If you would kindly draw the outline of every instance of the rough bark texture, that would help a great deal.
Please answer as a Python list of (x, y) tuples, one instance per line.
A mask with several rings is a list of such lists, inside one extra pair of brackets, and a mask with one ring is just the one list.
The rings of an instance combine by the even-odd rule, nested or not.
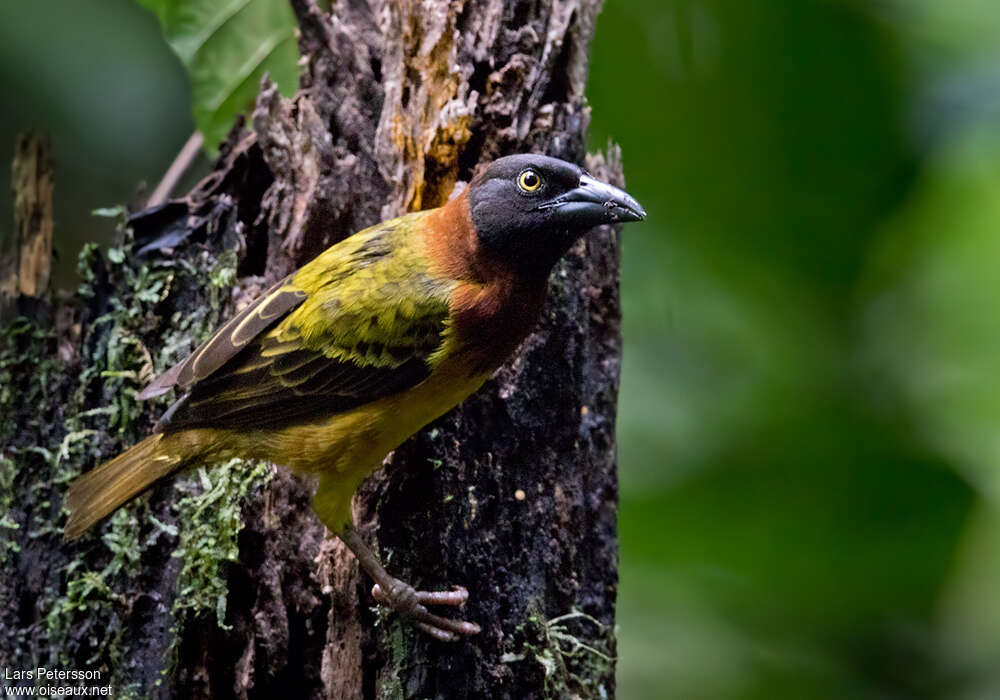
[[(81, 288), (71, 304), (8, 324), (0, 337), (0, 439), (0, 550), (6, 575), (0, 581), (0, 666), (24, 669), (43, 664), (100, 669), (122, 697), (471, 698), (612, 697), (617, 554), (614, 425), (620, 349), (616, 234), (610, 227), (590, 233), (556, 269), (540, 328), (481, 392), (400, 447), (356, 499), (356, 519), (391, 571), (424, 588), (464, 584), (472, 595), (464, 616), (483, 625), (482, 635), (457, 645), (435, 642), (372, 607), (369, 585), (339, 542), (325, 531), (308, 506), (313, 487), (267, 465), (230, 464), (163, 484), (76, 544), (60, 542), (60, 500), (67, 480), (140, 438), (164, 405), (137, 404), (134, 395), (149, 377), (191, 349), (217, 323), (264, 287), (353, 231), (409, 210), (437, 206), (470, 179), (478, 165), (501, 155), (532, 150), (584, 162), (586, 58), (599, 0), (404, 2), (340, 1), (328, 15), (306, 0), (292, 0), (300, 23), (304, 71), (301, 94), (288, 101), (265, 83), (252, 118), (253, 132), (235, 128), (212, 174), (186, 197), (132, 216), (107, 256), (89, 247), (81, 257)], [(620, 183), (620, 164), (616, 154), (587, 161), (597, 175)]]
[(41, 297), (48, 288), (51, 266), (53, 222), (52, 200), (53, 190), (53, 173), (49, 143), (39, 135), (31, 132), (21, 135), (17, 140), (12, 168), (12, 192), (14, 199), (14, 224), (12, 240), (8, 242), (9, 249), (0, 249), (0, 310), (7, 310), (19, 296)]

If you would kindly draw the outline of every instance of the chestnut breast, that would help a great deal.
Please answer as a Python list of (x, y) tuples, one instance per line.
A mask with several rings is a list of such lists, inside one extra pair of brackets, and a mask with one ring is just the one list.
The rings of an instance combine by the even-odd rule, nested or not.
[(451, 315), (457, 339), (466, 351), (471, 352), (477, 371), (488, 371), (499, 367), (533, 329), (545, 300), (547, 276), (524, 276), (512, 262), (489, 256), (482, 250), (469, 210), (468, 193), (464, 192), (428, 216), (424, 244), (436, 274), (456, 281), (451, 300)]

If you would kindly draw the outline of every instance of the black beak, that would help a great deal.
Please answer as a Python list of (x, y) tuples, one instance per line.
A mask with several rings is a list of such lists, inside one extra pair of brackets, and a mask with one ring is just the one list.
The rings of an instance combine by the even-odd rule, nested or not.
[(594, 226), (605, 223), (631, 222), (645, 220), (646, 213), (636, 200), (621, 189), (595, 179), (586, 174), (581, 176), (577, 187), (542, 205), (539, 209), (555, 209), (560, 217), (575, 221), (587, 226)]

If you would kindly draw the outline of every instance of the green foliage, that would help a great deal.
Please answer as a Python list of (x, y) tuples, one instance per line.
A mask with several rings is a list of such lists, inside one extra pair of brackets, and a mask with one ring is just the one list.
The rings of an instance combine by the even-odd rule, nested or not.
[(621, 698), (997, 697), (1000, 678), (993, 661), (1000, 652), (998, 466), (1000, 335), (996, 321), (999, 178), (997, 15), (986, 0), (887, 4), (785, 0), (766, 4), (637, 0), (605, 3), (591, 56), (592, 139), (596, 147), (612, 138), (622, 144), (628, 188), (646, 207), (650, 219), (623, 232), (624, 357), (619, 432), (622, 477), (618, 679)]
[(997, 262), (1000, 258), (1000, 134), (991, 126), (971, 126), (950, 143), (943, 144), (914, 189), (914, 197), (887, 224), (866, 275), (869, 304), (864, 321), (869, 347), (869, 369), (890, 378), (926, 427), (923, 437), (952, 458), (968, 479), (985, 492), (1000, 496), (1000, 447), (995, 432), (1000, 411), (1000, 326), (993, 311), (998, 289)]
[(977, 673), (983, 698), (1000, 694), (1000, 675), (994, 662), (1000, 649), (1000, 605), (995, 594), (1000, 582), (1000, 510), (996, 505), (1000, 489), (1000, 322), (997, 264), (1000, 256), (1000, 134), (992, 119), (972, 122), (941, 145), (914, 188), (914, 198), (888, 221), (865, 278), (868, 306), (863, 325), (867, 345), (866, 364), (905, 405), (926, 444), (946, 457), (976, 490), (982, 499), (969, 517), (947, 589), (943, 592), (939, 616), (949, 652)]
[(291, 95), (297, 87), (299, 58), (295, 34), (297, 25), (289, 3), (285, 0), (136, 0), (158, 16), (167, 40), (188, 71), (192, 89), (192, 104), (196, 126), (204, 134), (206, 146), (212, 151), (233, 125), (235, 116), (247, 110), (255, 99), (261, 77), (267, 73), (285, 95)]

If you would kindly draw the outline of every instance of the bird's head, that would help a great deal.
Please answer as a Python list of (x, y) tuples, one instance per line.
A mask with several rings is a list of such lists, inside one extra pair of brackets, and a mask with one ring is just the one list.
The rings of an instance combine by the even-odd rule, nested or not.
[(532, 154), (520, 154), (501, 158), (493, 162), (472, 180), (468, 193), (469, 208), (481, 249), (490, 255), (546, 273), (578, 237), (598, 225), (644, 220), (646, 213), (636, 200), (620, 189), (592, 177), (579, 166), (556, 158)]

